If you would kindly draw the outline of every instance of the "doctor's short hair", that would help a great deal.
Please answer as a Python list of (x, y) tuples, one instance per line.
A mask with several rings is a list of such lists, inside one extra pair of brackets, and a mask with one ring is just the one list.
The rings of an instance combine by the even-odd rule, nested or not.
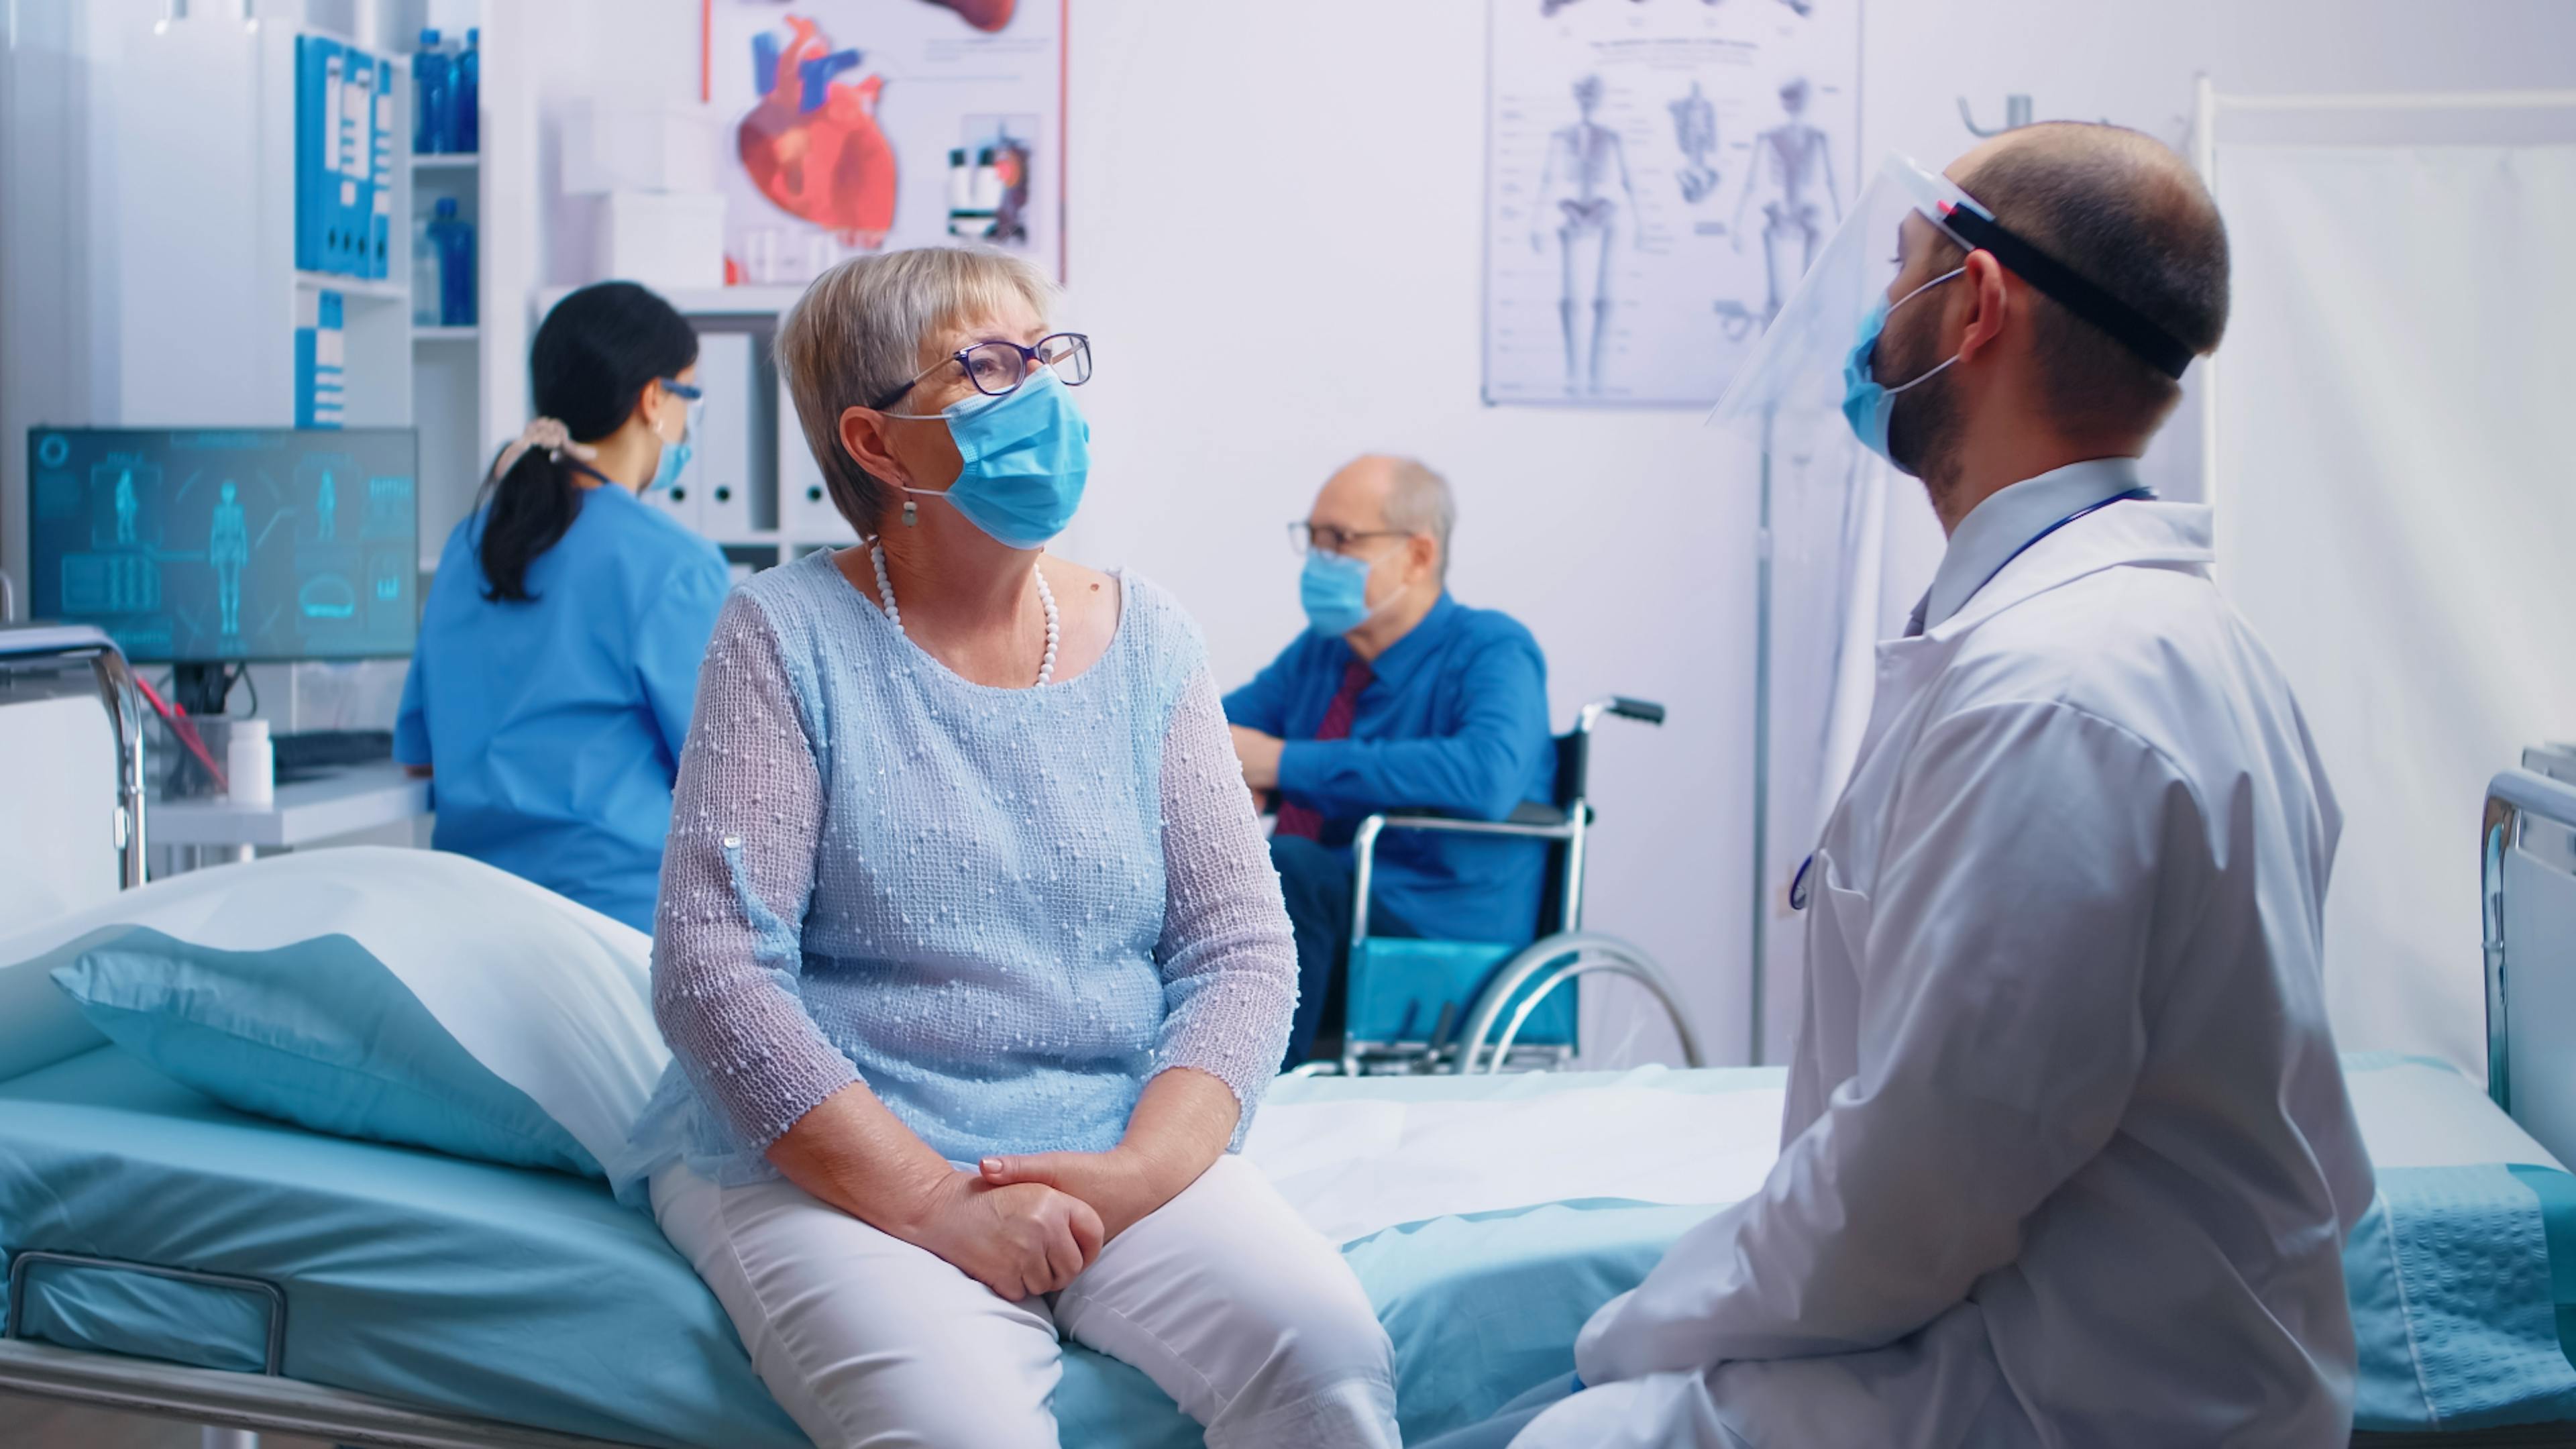
[(1046, 318), (1056, 298), (1056, 287), (1033, 265), (1009, 254), (984, 249), (927, 247), (849, 258), (814, 280), (786, 315), (776, 340), (776, 360), (795, 407), (798, 421), (837, 511), (865, 538), (874, 536), (896, 496), (891, 485), (860, 468), (839, 440), (839, 419), (850, 406), (870, 407), (938, 361), (924, 354), (934, 334), (1021, 301)]
[(1450, 543), (1457, 513), (1453, 491), (1444, 477), (1418, 460), (1404, 457), (1389, 458), (1390, 478), (1384, 509), (1386, 527), (1410, 534), (1428, 534), (1434, 539), (1438, 552), (1438, 578), (1444, 585), (1450, 558)]
[[(2197, 356), (2213, 352), (2223, 335), (2229, 311), (2229, 246), (2222, 218), (2210, 194), (2182, 158), (2152, 136), (2112, 125), (2051, 121), (2016, 131), (2020, 143), (1998, 150), (1961, 183), (2002, 225), (2143, 314)], [(2180, 385), (2096, 326), (2034, 290), (2034, 347), (2050, 412), (2073, 427), (2123, 430), (2159, 423), (2180, 397)]]

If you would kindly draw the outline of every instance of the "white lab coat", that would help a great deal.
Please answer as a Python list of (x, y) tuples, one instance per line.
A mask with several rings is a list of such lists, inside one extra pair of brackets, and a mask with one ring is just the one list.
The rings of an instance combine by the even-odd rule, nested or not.
[(1805, 997), (1778, 1162), (1761, 1193), (1686, 1234), (1638, 1289), (1605, 1305), (1578, 1341), (1581, 1392), (1532, 1423), (1515, 1449), (1623, 1446), (2343, 1446), (2348, 1438), (2356, 1360), (2340, 1247), (2374, 1190), (2328, 1029), (2320, 971), (2321, 913), (2340, 818), (2295, 702), (2269, 656), (2208, 580), (2210, 515), (2201, 507), (2131, 501), (2083, 517), (2035, 543), (1929, 634), (1879, 646), (1879, 688), (1858, 765), (1813, 861)]

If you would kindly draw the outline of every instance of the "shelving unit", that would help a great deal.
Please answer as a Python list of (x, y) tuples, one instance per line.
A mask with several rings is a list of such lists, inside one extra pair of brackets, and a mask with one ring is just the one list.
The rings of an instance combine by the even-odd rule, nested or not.
[(322, 272), (298, 271), (295, 275), (295, 286), (309, 290), (328, 290), (339, 292), (347, 303), (383, 302), (408, 302), (410, 295), (407, 285), (393, 278), (362, 278)]
[[(412, 362), (412, 412), (419, 433), (421, 465), (421, 570), (431, 573), (449, 534), (470, 508), (501, 433), (519, 430), (498, 400), (524, 388), (524, 335), (499, 299), (523, 295), (536, 248), (532, 199), (496, 200), (496, 189), (524, 171), (526, 192), (534, 193), (534, 115), (524, 91), (525, 68), (516, 65), (522, 6), (465, 2), (436, 6), (427, 21), (452, 34), (478, 25), (482, 33), (482, 99), (477, 128), (486, 148), (478, 153), (408, 153), (409, 192), (396, 226), (409, 236), (445, 198), (456, 203), (458, 217), (475, 228), (476, 321), (460, 326), (419, 324), (405, 308)], [(417, 17), (408, 19), (400, 48), (406, 68), (417, 48)], [(411, 271), (402, 275), (405, 300), (413, 300)]]

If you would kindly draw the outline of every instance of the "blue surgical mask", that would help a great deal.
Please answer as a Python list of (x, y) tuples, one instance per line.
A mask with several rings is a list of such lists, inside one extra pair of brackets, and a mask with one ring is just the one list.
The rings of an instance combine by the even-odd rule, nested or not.
[(1335, 638), (1361, 627), (1373, 616), (1366, 599), (1366, 586), (1372, 567), (1369, 561), (1317, 549), (1308, 551), (1300, 582), (1301, 601), (1314, 633)]
[(685, 437), (681, 441), (663, 445), (656, 472), (643, 491), (648, 496), (672, 488), (689, 463), (693, 450)]
[(1943, 371), (1958, 360), (1956, 355), (1912, 380), (1889, 389), (1876, 381), (1871, 369), (1872, 354), (1892, 310), (1933, 287), (1962, 274), (1964, 266), (1926, 282), (1892, 304), (1882, 294), (1862, 318), (1856, 342), (1848, 354), (1844, 368), (1846, 390), (1841, 410), (1862, 444), (1894, 465), (1888, 446), (1889, 424), (1895, 397)]
[(1089, 427), (1058, 375), (1042, 367), (1011, 392), (998, 398), (977, 394), (942, 410), (963, 463), (959, 477), (944, 491), (906, 488), (908, 494), (944, 499), (970, 523), (1012, 549), (1038, 549), (1062, 532), (1079, 508), (1087, 480)]

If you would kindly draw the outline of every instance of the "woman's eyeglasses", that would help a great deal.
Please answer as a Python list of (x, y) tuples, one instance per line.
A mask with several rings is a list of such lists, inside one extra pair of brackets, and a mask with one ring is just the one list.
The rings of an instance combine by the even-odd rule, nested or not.
[(1051, 334), (1030, 347), (1006, 340), (987, 341), (962, 349), (870, 405), (882, 411), (904, 398), (923, 379), (953, 363), (961, 367), (978, 392), (988, 396), (1004, 396), (1016, 390), (1033, 371), (1032, 363), (1051, 369), (1064, 384), (1078, 387), (1091, 377), (1091, 356), (1087, 335), (1070, 332)]

